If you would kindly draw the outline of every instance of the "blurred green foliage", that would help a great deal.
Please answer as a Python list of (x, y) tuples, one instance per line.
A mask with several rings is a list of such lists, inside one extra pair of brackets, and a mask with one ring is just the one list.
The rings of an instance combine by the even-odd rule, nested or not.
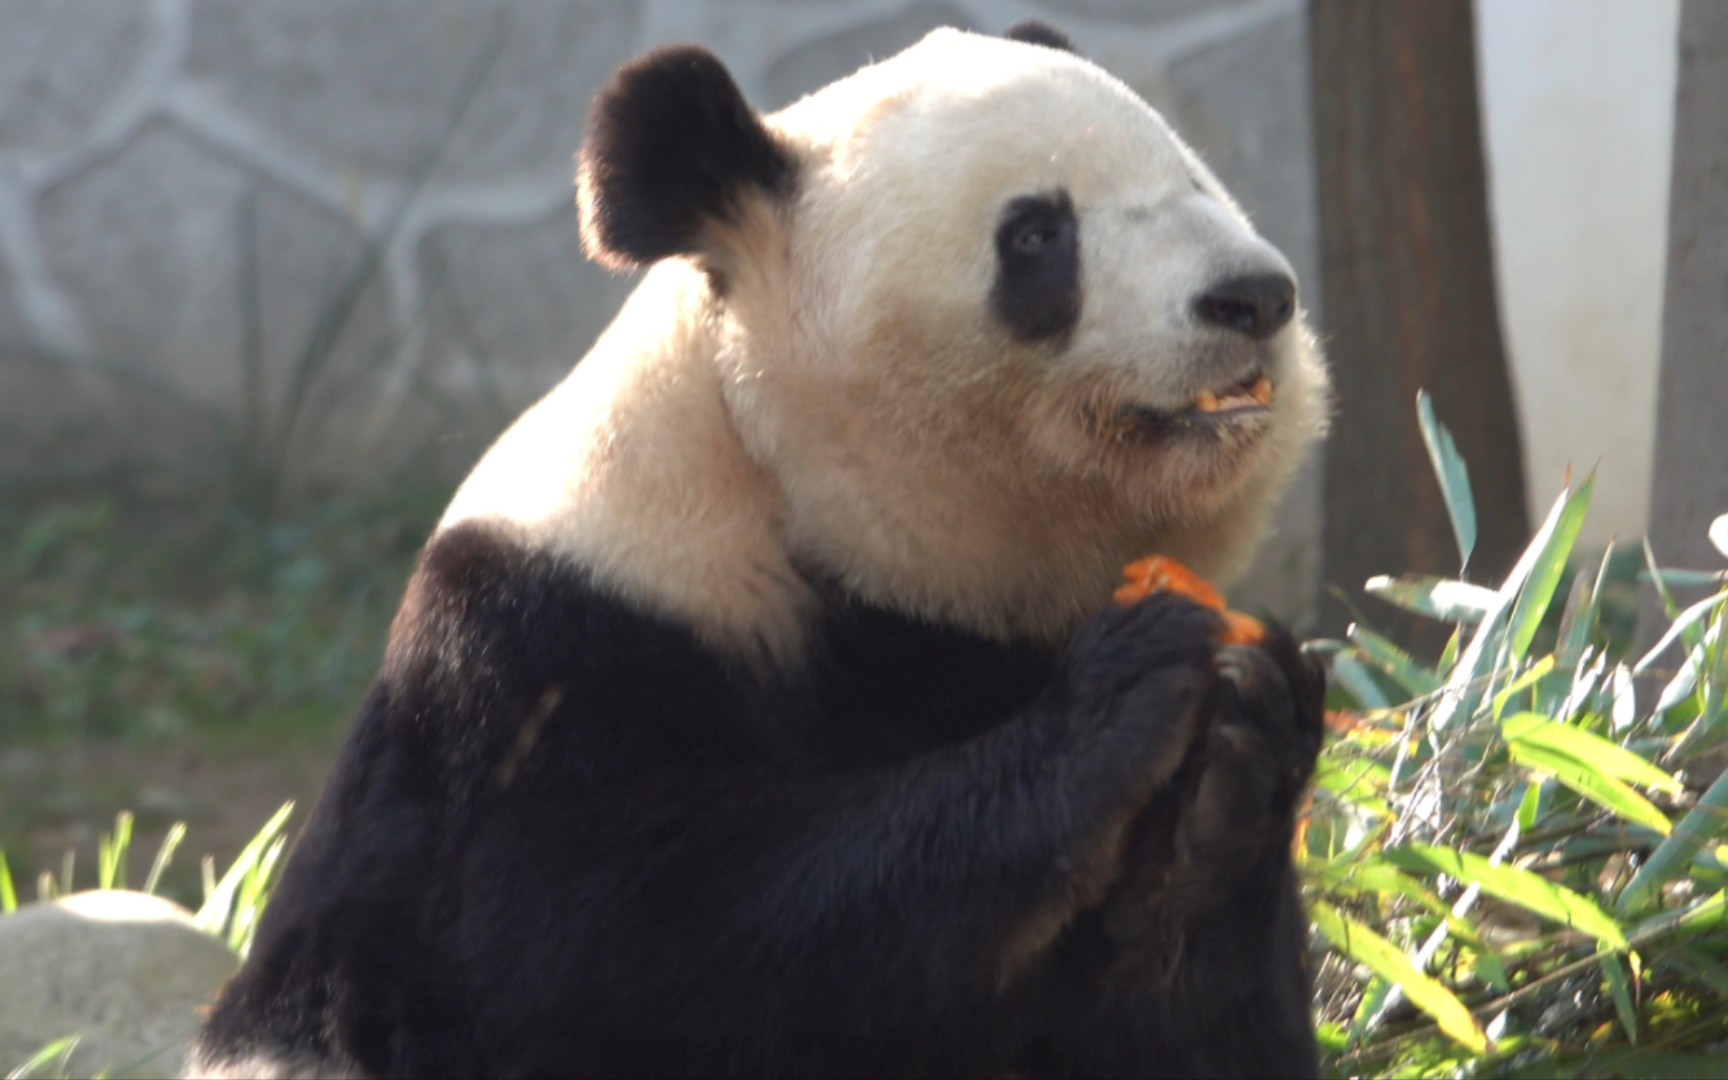
[(166, 739), (192, 734), (215, 735), (239, 725), (252, 732), (323, 733), (346, 721), (376, 670), (388, 624), (416, 551), (434, 520), (443, 492), (409, 490), (362, 506), (335, 502), (306, 507), (289, 519), (271, 520), (242, 505), (172, 508), (100, 497), (60, 500), (0, 497), (0, 673), (0, 745), (89, 738)]

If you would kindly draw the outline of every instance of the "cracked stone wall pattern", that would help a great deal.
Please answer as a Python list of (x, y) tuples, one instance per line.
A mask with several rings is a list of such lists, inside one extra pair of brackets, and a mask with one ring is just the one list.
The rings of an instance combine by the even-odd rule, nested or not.
[[(655, 44), (698, 40), (719, 53), (757, 106), (773, 109), (944, 24), (995, 32), (1022, 18), (1047, 18), (1164, 112), (1198, 147), (1310, 286), (1316, 279), (1303, 0), (249, 0), (0, 0), (0, 479), (117, 480), (208, 497), (267, 476), (302, 494), (336, 488), (353, 494), (412, 475), (448, 484), (499, 430), (580, 358), (632, 285), (582, 260), (571, 205), (571, 164), (590, 96), (616, 66)], [(1314, 482), (1309, 474), (1293, 497), (1253, 590), (1279, 611), (1300, 611), (1312, 573)]]

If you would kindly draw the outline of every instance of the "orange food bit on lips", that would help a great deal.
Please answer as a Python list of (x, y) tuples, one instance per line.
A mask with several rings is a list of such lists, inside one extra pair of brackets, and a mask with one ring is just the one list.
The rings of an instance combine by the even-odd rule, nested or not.
[(1250, 616), (1227, 609), (1223, 597), (1208, 583), (1180, 562), (1164, 556), (1149, 556), (1129, 564), (1123, 571), (1127, 583), (1117, 589), (1113, 595), (1116, 602), (1123, 605), (1136, 603), (1157, 592), (1172, 592), (1220, 613), (1225, 623), (1225, 631), (1220, 640), (1222, 645), (1257, 645), (1265, 640), (1265, 628), (1259, 621)]

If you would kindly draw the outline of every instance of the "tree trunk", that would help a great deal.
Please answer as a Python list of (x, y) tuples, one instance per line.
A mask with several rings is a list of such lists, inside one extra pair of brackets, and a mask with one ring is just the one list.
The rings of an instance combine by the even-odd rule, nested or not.
[[(1661, 566), (1719, 569), (1723, 560), (1707, 540), (1707, 530), (1714, 517), (1728, 513), (1728, 314), (1728, 82), (1728, 4), (1718, 0), (1685, 0), (1681, 9), (1666, 276), (1650, 527), (1650, 542)], [(1652, 644), (1667, 625), (1654, 604), (1646, 602), (1639, 638)]]
[[(1416, 422), (1415, 395), (1425, 387), (1468, 464), (1477, 508), (1478, 540), (1469, 565), (1473, 579), (1492, 582), (1509, 569), (1528, 538), (1521, 444), (1496, 307), (1478, 100), (1472, 6), (1468, 0), (1312, 0), (1309, 11), (1325, 313), (1323, 330), (1337, 388), (1337, 412), (1325, 463), (1321, 609), (1323, 629), (1337, 633), (1362, 601), (1361, 584), (1372, 575), (1417, 572), (1455, 574), (1460, 566), (1449, 519)], [(1375, 624), (1408, 635), (1416, 626), (1376, 603), (1368, 614)]]
[(1681, 18), (1657, 430), (1650, 534), (1659, 558), (1710, 568), (1719, 559), (1705, 538), (1712, 518), (1728, 512), (1728, 447), (1723, 428), (1728, 422), (1728, 119), (1728, 5), (1714, 0), (1684, 0)]

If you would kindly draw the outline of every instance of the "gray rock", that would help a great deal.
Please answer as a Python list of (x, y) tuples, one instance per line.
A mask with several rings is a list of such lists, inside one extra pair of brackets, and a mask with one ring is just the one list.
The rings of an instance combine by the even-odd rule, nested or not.
[(69, 1075), (90, 1075), (103, 1070), (132, 1075), (176, 1075), (198, 1027), (200, 1010), (237, 967), (237, 958), (219, 941), (193, 928), (191, 915), (173, 903), (140, 892), (110, 891), (75, 894), (51, 904), (27, 906), (0, 920), (0, 1068), (10, 1071), (49, 1042), (74, 1033), (80, 1037), (67, 1069)]

